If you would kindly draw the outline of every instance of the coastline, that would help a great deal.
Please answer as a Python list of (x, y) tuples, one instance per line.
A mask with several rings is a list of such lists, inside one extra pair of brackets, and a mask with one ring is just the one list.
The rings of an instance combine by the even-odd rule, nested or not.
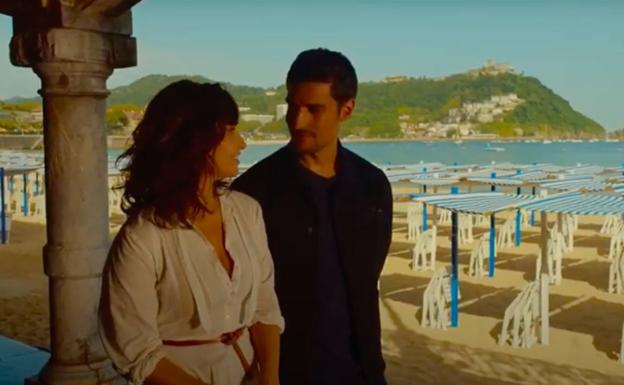
[[(538, 143), (544, 141), (555, 142), (567, 142), (580, 139), (551, 139), (540, 137), (508, 137), (510, 138), (482, 136), (482, 137), (440, 138), (429, 137), (409, 138), (361, 138), (345, 137), (340, 139), (342, 143), (454, 143), (458, 141), (476, 143), (481, 142), (504, 143), (516, 143), (530, 141), (533, 143)], [(5, 150), (42, 150), (43, 142), (43, 135), (6, 135), (0, 135), (0, 149)], [(109, 149), (121, 150), (126, 149), (132, 136), (109, 135), (107, 138), (107, 144)], [(285, 138), (281, 139), (246, 139), (247, 144), (256, 146), (281, 145), (288, 143), (289, 139)], [(582, 139), (584, 143), (591, 142), (587, 139)], [(603, 139), (597, 142), (605, 142)]]

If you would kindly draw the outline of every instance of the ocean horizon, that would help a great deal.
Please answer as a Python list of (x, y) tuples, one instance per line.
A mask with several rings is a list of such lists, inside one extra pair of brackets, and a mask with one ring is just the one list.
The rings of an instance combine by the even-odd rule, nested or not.
[[(493, 143), (489, 141), (467, 141), (457, 144), (451, 141), (422, 142), (390, 141), (377, 142), (346, 142), (342, 144), (369, 161), (378, 165), (407, 164), (416, 164), (421, 162), (439, 162), (449, 165), (456, 163), (461, 164), (480, 164), (509, 162), (518, 164), (549, 163), (564, 166), (573, 166), (579, 164), (591, 164), (608, 167), (616, 167), (624, 165), (624, 142), (585, 142), (581, 143), (565, 142), (554, 142), (549, 144), (517, 142)], [(240, 156), (241, 164), (250, 165), (262, 159), (280, 148), (285, 144), (269, 143), (271, 144), (249, 144)], [(120, 150), (109, 150), (109, 159), (115, 159), (122, 151)], [(504, 148), (504, 151), (488, 151), (484, 149), (488, 146)]]

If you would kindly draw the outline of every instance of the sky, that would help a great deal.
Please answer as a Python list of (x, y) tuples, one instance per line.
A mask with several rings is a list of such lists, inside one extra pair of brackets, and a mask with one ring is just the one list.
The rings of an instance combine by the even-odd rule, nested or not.
[[(214, 80), (254, 86), (272, 87), (283, 83), (287, 69), (298, 52), (311, 47), (325, 47), (344, 52), (353, 63), (361, 81), (373, 81), (396, 75), (439, 77), (479, 67), (489, 58), (508, 64), (528, 76), (533, 76), (570, 102), (572, 107), (600, 123), (609, 130), (624, 127), (624, 0), (317, 0), (308, 2), (281, 0), (143, 0), (133, 8), (134, 32), (138, 45), (138, 67), (116, 70), (107, 83), (110, 88), (127, 84), (147, 74), (199, 74)], [(34, 96), (40, 82), (30, 69), (12, 67), (9, 61), (8, 45), (13, 31), (10, 17), (0, 15), (0, 99), (16, 96)]]

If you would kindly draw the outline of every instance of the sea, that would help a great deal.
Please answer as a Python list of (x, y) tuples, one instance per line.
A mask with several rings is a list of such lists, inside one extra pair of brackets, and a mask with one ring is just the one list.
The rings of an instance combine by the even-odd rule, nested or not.
[[(595, 142), (554, 142), (550, 143), (534, 142), (511, 142), (465, 141), (461, 143), (450, 141), (419, 142), (413, 141), (368, 141), (364, 142), (347, 142), (342, 144), (346, 147), (373, 163), (380, 166), (413, 164), (433, 162), (439, 162), (447, 165), (462, 164), (485, 164), (510, 162), (516, 164), (531, 164), (548, 163), (561, 166), (573, 166), (589, 164), (607, 167), (624, 167), (624, 141), (614, 142), (599, 141)], [(22, 164), (42, 164), (44, 154), (40, 151), (0, 150), (0, 164), (7, 168), (9, 163), (15, 166)], [(241, 166), (249, 166), (269, 155), (285, 144), (249, 144), (240, 156)], [(111, 163), (121, 154), (121, 150), (110, 149), (107, 156)]]
[[(619, 167), (624, 165), (624, 142), (586, 142), (578, 143), (570, 142), (534, 143), (516, 142), (494, 143), (487, 141), (466, 141), (458, 144), (451, 141), (421, 142), (395, 141), (385, 141), (383, 142), (352, 142), (344, 143), (345, 147), (353, 151), (369, 161), (378, 165), (395, 165), (440, 162), (447, 165), (460, 164), (485, 164), (509, 162), (516, 164), (551, 163), (562, 166), (574, 166), (580, 164), (591, 164), (609, 167)], [(250, 144), (243, 152), (240, 159), (242, 165), (250, 165), (260, 160), (284, 145), (282, 144)], [(115, 158), (120, 154), (120, 150), (111, 150), (108, 155), (111, 159)], [(492, 147), (498, 148), (498, 151), (491, 151)]]

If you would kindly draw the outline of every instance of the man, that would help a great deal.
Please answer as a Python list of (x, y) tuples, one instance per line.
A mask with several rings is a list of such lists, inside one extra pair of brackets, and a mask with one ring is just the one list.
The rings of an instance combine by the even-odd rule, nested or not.
[(286, 325), (281, 341), (280, 379), (282, 385), (374, 385), (385, 384), (384, 372), (385, 366), (381, 352), (379, 309), (377, 282), (386, 257), (391, 238), (392, 199), (389, 183), (381, 170), (342, 146), (338, 140), (339, 126), (354, 112), (357, 83), (355, 70), (347, 58), (340, 53), (324, 49), (314, 49), (300, 53), (289, 70), (286, 81), (288, 110), (286, 120), (291, 136), (290, 143), (252, 167), (233, 182), (233, 188), (246, 193), (258, 200), (262, 207), (271, 252), (274, 260), (276, 290)]

